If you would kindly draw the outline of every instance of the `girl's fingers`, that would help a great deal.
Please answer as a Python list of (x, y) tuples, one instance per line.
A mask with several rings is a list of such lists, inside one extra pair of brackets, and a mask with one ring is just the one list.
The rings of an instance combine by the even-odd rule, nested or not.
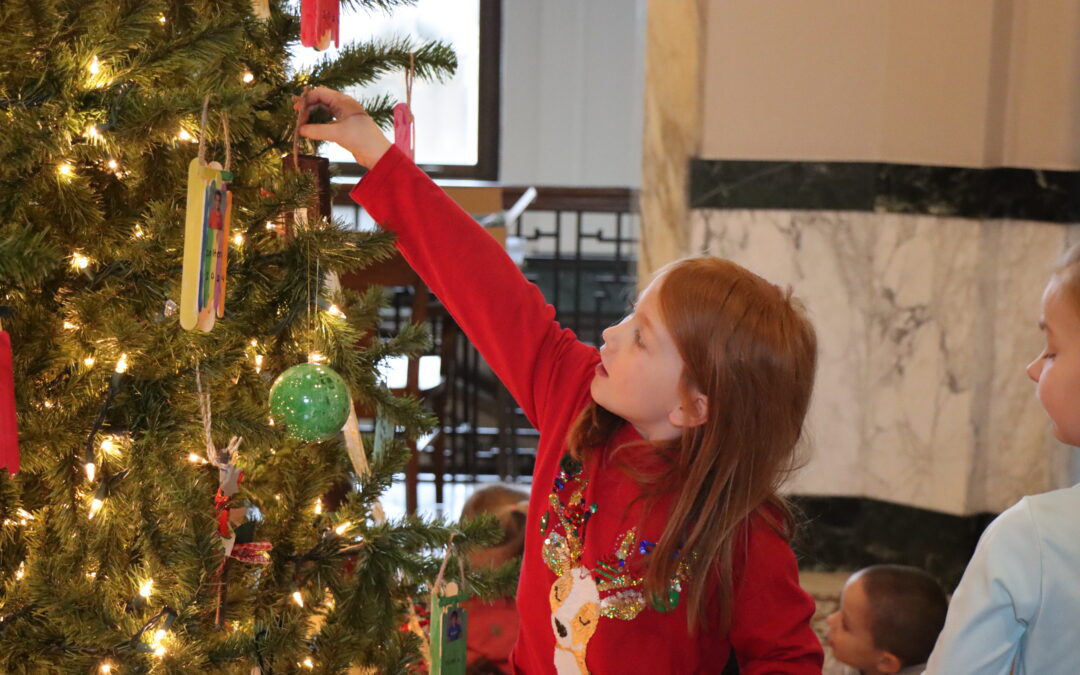
[(303, 98), (303, 104), (308, 108), (318, 105), (325, 105), (334, 117), (339, 120), (357, 114), (366, 114), (362, 105), (347, 95), (337, 91), (323, 87), (318, 87), (307, 92)]
[(340, 129), (337, 122), (328, 124), (302, 124), (299, 128), (299, 133), (302, 137), (320, 141), (332, 141), (337, 142), (340, 135)]

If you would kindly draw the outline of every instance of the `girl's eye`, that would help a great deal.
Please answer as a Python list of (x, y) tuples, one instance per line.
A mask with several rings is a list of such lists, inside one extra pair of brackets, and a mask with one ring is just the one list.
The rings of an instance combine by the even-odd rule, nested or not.
[(1042, 358), (1045, 360), (1053, 360), (1056, 356), (1056, 354), (1052, 353), (1044, 353)]

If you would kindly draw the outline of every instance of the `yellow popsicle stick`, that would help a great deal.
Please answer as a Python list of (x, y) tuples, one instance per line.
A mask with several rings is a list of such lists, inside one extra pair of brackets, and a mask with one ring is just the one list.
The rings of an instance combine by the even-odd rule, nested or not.
[(201, 261), (203, 248), (203, 216), (205, 208), (205, 168), (197, 157), (189, 163), (187, 190), (185, 228), (180, 309), (180, 324), (186, 331), (197, 328), (199, 311), (199, 288)]

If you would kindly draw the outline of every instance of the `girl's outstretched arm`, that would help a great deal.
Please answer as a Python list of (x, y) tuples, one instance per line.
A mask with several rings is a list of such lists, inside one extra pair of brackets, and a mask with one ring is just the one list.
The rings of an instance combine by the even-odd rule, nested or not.
[(534, 284), (527, 281), (495, 239), (457, 205), (397, 148), (393, 148), (358, 103), (343, 94), (320, 88), (308, 94), (308, 102), (327, 106), (337, 119), (333, 124), (301, 126), (301, 135), (337, 142), (353, 153), (359, 162), (373, 167), (350, 194), (381, 226), (396, 233), (398, 249), (448, 310), (524, 410), (531, 422), (540, 429), (548, 414), (573, 414), (569, 407), (580, 408), (598, 358), (597, 351), (577, 340), (573, 333), (558, 326), (554, 311)]

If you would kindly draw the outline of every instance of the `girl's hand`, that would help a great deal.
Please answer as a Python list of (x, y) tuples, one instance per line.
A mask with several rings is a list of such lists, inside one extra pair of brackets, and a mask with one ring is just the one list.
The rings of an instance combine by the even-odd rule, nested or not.
[[(367, 168), (372, 168), (391, 146), (390, 142), (366, 112), (361, 104), (347, 95), (321, 86), (309, 91), (294, 104), (293, 108), (304, 111), (300, 121), (299, 134), (305, 138), (334, 142), (351, 152), (358, 163)], [(321, 106), (329, 110), (336, 120), (328, 124), (306, 124), (308, 112), (316, 106)]]

